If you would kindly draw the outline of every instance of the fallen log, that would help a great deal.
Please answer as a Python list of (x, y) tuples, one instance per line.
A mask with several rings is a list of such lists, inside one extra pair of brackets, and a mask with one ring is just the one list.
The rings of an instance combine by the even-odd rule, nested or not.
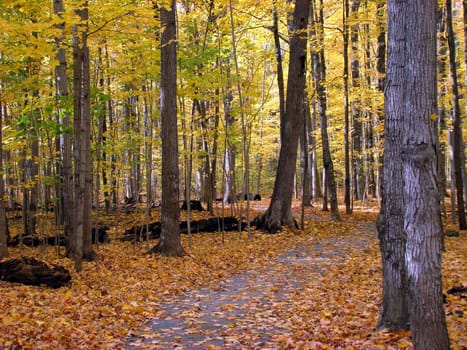
[[(56, 245), (65, 246), (65, 235), (51, 236), (47, 236), (39, 237), (38, 235), (34, 235), (26, 234), (28, 235), (19, 236), (19, 235), (8, 241), (8, 245), (14, 247), (20, 245), (21, 243), (26, 246), (34, 247), (46, 244), (49, 245)], [(92, 228), (92, 241), (94, 244), (98, 242), (101, 243), (108, 243), (110, 240), (109, 236), (107, 232), (110, 228), (110, 227), (106, 225)], [(96, 232), (97, 234), (97, 241), (96, 241)]]
[[(200, 200), (190, 200), (190, 210), (203, 211), (205, 211), (205, 209), (203, 208)], [(186, 211), (188, 207), (187, 205), (187, 201), (185, 200), (184, 200), (181, 207), (181, 210)]]
[[(191, 233), (198, 233), (203, 232), (208, 233), (224, 231), (234, 231), (239, 229), (239, 222), (237, 218), (233, 217), (226, 217), (222, 218), (215, 218), (196, 220), (190, 221)], [(125, 231), (123, 236), (118, 239), (122, 241), (142, 241), (146, 240), (147, 236), (151, 239), (157, 239), (160, 237), (161, 229), (161, 222), (154, 222), (149, 224), (135, 226)], [(187, 221), (182, 221), (180, 224), (180, 233), (184, 234), (188, 233)], [(245, 223), (242, 223), (241, 229), (245, 228)]]
[(71, 279), (71, 276), (68, 270), (59, 265), (53, 264), (47, 264), (34, 258), (22, 256), (24, 257), (0, 261), (0, 279), (9, 282), (15, 282), (28, 285), (46, 285), (53, 288), (59, 288), (69, 283)]

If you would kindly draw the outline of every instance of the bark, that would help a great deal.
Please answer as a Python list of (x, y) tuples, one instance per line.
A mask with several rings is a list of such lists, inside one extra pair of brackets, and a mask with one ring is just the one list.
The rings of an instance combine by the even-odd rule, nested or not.
[(309, 105), (305, 98), (303, 109), (303, 130), (300, 134), (300, 158), (301, 174), (302, 186), (301, 190), (302, 194), (302, 207), (307, 206), (311, 206), (311, 161), (309, 151), (310, 139), (309, 141), (310, 128), (311, 120), (310, 109)]
[[(363, 194), (363, 182), (364, 178), (363, 173), (363, 151), (362, 138), (363, 134), (362, 119), (362, 115), (360, 94), (357, 94), (358, 97), (353, 100), (351, 104), (352, 120), (352, 165), (353, 169), (352, 173), (353, 177), (353, 190), (354, 198), (358, 200), (362, 200)], [(359, 50), (359, 24), (355, 24), (351, 26), (351, 74), (352, 88), (357, 92), (361, 87), (361, 68)], [(358, 13), (360, 5), (360, 0), (352, 0), (351, 9), (351, 15), (354, 20), (358, 18)]]
[[(444, 135), (447, 129), (446, 123), (447, 115), (447, 108), (446, 104), (448, 92), (447, 85), (448, 85), (447, 66), (447, 53), (448, 47), (446, 35), (445, 16), (445, 9), (444, 5), (441, 5), (438, 20), (438, 78), (439, 85), (438, 94), (438, 118), (437, 122), (438, 144), (438, 158), (439, 156), (438, 168), (440, 179), (440, 196), (442, 211), (444, 216), (447, 216), (446, 210), (445, 199), (447, 192), (446, 169), (446, 139)], [(455, 209), (451, 213), (455, 220)]]
[[(224, 99), (224, 108), (225, 130), (225, 146), (224, 161), (225, 185), (223, 199), (223, 203), (234, 203), (236, 199), (235, 166), (235, 146), (230, 140), (229, 136), (230, 128), (232, 127), (235, 120), (232, 114), (232, 107), (231, 105), (233, 98), (229, 85), (228, 91)], [(230, 86), (230, 75), (228, 69), (227, 76), (228, 83)]]
[(310, 130), (311, 134), (310, 138), (311, 156), (311, 187), (312, 197), (316, 202), (321, 195), (320, 178), (318, 170), (317, 151), (317, 146), (316, 133), (317, 129), (316, 122), (317, 117), (316, 116), (316, 110), (315, 105), (317, 104), (313, 102), (313, 111), (311, 117), (311, 121)]
[(282, 121), (284, 117), (285, 113), (285, 94), (284, 81), (282, 61), (282, 55), (281, 50), (279, 30), (278, 23), (278, 16), (277, 9), (275, 5), (275, 0), (273, 11), (273, 32), (275, 48), (276, 65), (277, 75), (277, 79), (279, 99), (279, 106), (280, 120)]
[[(232, 0), (230, 0), (229, 3), (232, 47), (232, 55), (234, 60), (236, 83), (239, 102), (240, 114), (241, 118), (242, 140), (243, 162), (243, 173), (242, 198), (245, 194), (248, 195), (250, 186), (250, 164), (249, 166), (250, 161), (248, 131), (247, 123), (244, 108), (244, 102), (242, 94), (243, 92), (241, 87), (239, 66), (238, 62), (236, 42), (235, 28), (233, 10)], [(250, 200), (247, 196), (246, 205), (247, 228), (248, 234), (248, 239), (252, 238), (251, 234), (249, 217), (250, 213)], [(242, 216), (242, 210), (239, 215)]]
[[(377, 19), (378, 29), (376, 62), (377, 70), (377, 87), (380, 92), (384, 93), (386, 77), (386, 46), (385, 3), (382, 1), (377, 4)], [(383, 158), (382, 152), (378, 152), (378, 162), (376, 188), (376, 195), (379, 200), (381, 197), (382, 176), (383, 168), (382, 170)], [(378, 108), (378, 124), (384, 123), (384, 108)], [(378, 133), (376, 141), (379, 142), (382, 136)]]
[(382, 300), (377, 327), (381, 329), (397, 330), (409, 328), (409, 306), (407, 280), (404, 260), (405, 254), (406, 235), (404, 229), (404, 206), (402, 194), (403, 188), (401, 149), (403, 118), (403, 108), (405, 97), (405, 33), (398, 30), (405, 27), (406, 18), (402, 15), (405, 11), (405, 2), (398, 2), (388, 3), (388, 58), (387, 75), (385, 91), (385, 115), (384, 148), (382, 182), (382, 205), (377, 224), (382, 260), (383, 283)]
[(74, 217), (73, 224), (73, 245), (71, 245), (70, 253), (74, 260), (76, 270), (80, 272), (82, 259), (93, 260), (97, 257), (92, 247), (91, 226), (92, 191), (91, 153), (90, 140), (90, 121), (91, 117), (90, 106), (90, 80), (89, 49), (87, 45), (87, 25), (88, 15), (87, 2), (84, 7), (76, 12), (81, 18), (85, 24), (74, 26), (73, 41), (74, 79), (74, 177), (74, 185), (73, 208)]
[(8, 228), (6, 214), (5, 187), (3, 165), (3, 140), (2, 136), (3, 114), (3, 106), (1, 98), (1, 90), (0, 92), (0, 260), (8, 256), (8, 249), (7, 245), (8, 237)]
[(452, 19), (452, 4), (451, 0), (446, 0), (446, 23), (448, 39), (449, 55), (449, 62), (451, 77), (452, 99), (452, 104), (453, 108), (452, 112), (453, 136), (453, 153), (455, 182), (456, 188), (457, 209), (459, 221), (459, 228), (463, 230), (467, 229), (467, 224), (464, 199), (464, 189), (463, 178), (465, 170), (464, 146), (463, 142), (461, 116), (459, 88), (456, 65), (456, 51), (454, 33)]
[(405, 87), (406, 101), (403, 106), (404, 110), (403, 139), (401, 148), (404, 185), (404, 201), (405, 205), (404, 224), (407, 236), (407, 241), (405, 257), (410, 297), (410, 320), (414, 349), (444, 350), (450, 348), (443, 303), (441, 272), (442, 227), (440, 213), (437, 162), (436, 137), (434, 122), (429, 118), (436, 113), (436, 19), (437, 1), (412, 0), (407, 2), (406, 12), (407, 20), (405, 28), (407, 33), (405, 70), (406, 82)]
[(311, 51), (313, 72), (318, 101), (317, 103), (320, 120), (321, 133), (323, 156), (323, 210), (327, 210), (327, 199), (328, 195), (331, 208), (331, 219), (335, 221), (340, 219), (337, 198), (337, 191), (333, 163), (330, 150), (328, 130), (327, 102), (326, 91), (326, 68), (324, 52), (323, 33), (324, 21), (323, 6), (320, 6), (320, 11), (315, 10), (316, 6), (314, 3), (313, 7), (312, 16), (314, 23), (318, 28), (314, 33), (319, 49)]
[(345, 193), (344, 198), (346, 209), (346, 213), (348, 214), (352, 213), (351, 198), (351, 183), (350, 160), (350, 151), (349, 128), (349, 56), (348, 50), (349, 44), (349, 28), (348, 24), (349, 14), (349, 0), (344, 0), (343, 23), (343, 50), (344, 68), (343, 72), (344, 94), (344, 160), (345, 168), (344, 189)]
[(256, 226), (262, 227), (272, 233), (279, 231), (283, 225), (293, 228), (298, 228), (292, 216), (291, 205), (294, 186), (293, 182), (295, 173), (300, 129), (303, 118), (303, 103), (305, 83), (306, 65), (307, 29), (310, 5), (309, 0), (296, 0), (293, 16), (293, 22), (291, 26), (290, 53), (285, 114), (281, 124), (281, 144), (278, 167), (272, 197), (269, 207), (265, 213), (255, 219)]
[(177, 124), (176, 89), (177, 80), (176, 39), (176, 5), (174, 0), (172, 0), (170, 9), (161, 7), (160, 11), (161, 25), (162, 29), (161, 36), (161, 117), (162, 123), (161, 127), (162, 147), (162, 185), (161, 222), (161, 236), (158, 244), (148, 252), (155, 253), (160, 252), (162, 256), (181, 256), (185, 253), (181, 243), (179, 222), (180, 218), (179, 197), (178, 143)]

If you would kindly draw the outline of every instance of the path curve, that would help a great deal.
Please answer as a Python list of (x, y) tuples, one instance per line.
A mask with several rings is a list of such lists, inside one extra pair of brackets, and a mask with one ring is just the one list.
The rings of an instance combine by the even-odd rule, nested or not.
[(377, 239), (374, 224), (366, 223), (360, 225), (357, 233), (342, 237), (331, 237), (318, 240), (310, 238), (309, 243), (292, 249), (258, 269), (232, 275), (215, 289), (204, 288), (190, 291), (161, 304), (156, 317), (147, 323), (147, 329), (143, 330), (140, 335), (130, 338), (125, 345), (125, 349), (274, 349), (278, 337), (287, 336), (290, 332), (287, 328), (287, 319), (280, 317), (287, 308), (291, 297), (299, 295), (308, 284), (311, 275), (325, 275), (330, 265), (343, 264), (348, 253), (353, 250), (366, 248)]

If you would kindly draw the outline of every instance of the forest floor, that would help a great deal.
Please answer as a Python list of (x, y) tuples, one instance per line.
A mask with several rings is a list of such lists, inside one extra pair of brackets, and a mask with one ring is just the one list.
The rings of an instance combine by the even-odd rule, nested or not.
[[(44, 246), (35, 248), (21, 247), (10, 249), (11, 256), (28, 255), (65, 266), (72, 274), (72, 285), (56, 289), (20, 285), (0, 281), (0, 349), (257, 349), (411, 349), (410, 332), (375, 331), (381, 294), (381, 266), (377, 236), (374, 227), (377, 209), (356, 207), (352, 215), (344, 215), (341, 222), (329, 222), (329, 214), (316, 207), (305, 209), (305, 230), (286, 230), (273, 236), (253, 229), (251, 240), (245, 232), (201, 233), (192, 235), (191, 248), (187, 235), (181, 236), (187, 254), (181, 258), (164, 258), (144, 253), (158, 241), (140, 243), (113, 241), (95, 247), (100, 260), (84, 264), (83, 272), (75, 273), (70, 260), (57, 255), (55, 248)], [(443, 265), (443, 290), (446, 297), (445, 306), (450, 337), (453, 349), (467, 349), (466, 295), (446, 293), (453, 286), (467, 285), (467, 231), (460, 231), (460, 237), (447, 237)], [(126, 228), (145, 222), (144, 213), (137, 213), (104, 216), (100, 212), (95, 218), (95, 223), (111, 225), (111, 238), (121, 236)], [(44, 232), (53, 233), (54, 227), (43, 219), (40, 224)], [(193, 212), (192, 219), (207, 218), (207, 212)], [(262, 210), (268, 203), (253, 203)], [(152, 221), (160, 220), (154, 210)]]

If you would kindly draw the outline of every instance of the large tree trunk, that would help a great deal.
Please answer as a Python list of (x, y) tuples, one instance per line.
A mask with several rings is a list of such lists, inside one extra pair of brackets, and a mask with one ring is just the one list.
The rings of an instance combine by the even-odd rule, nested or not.
[(415, 349), (445, 350), (450, 348), (443, 303), (441, 271), (442, 227), (440, 213), (436, 147), (437, 137), (432, 116), (436, 114), (436, 25), (437, 4), (436, 0), (409, 0), (405, 12), (398, 13), (400, 17), (407, 16), (406, 26), (398, 28), (399, 31), (407, 30), (405, 71), (406, 81), (405, 87), (406, 103), (402, 105), (404, 109), (403, 139), (401, 148), (404, 185), (404, 202), (406, 206), (404, 221), (407, 237), (405, 259), (410, 295), (410, 322)]
[(296, 0), (291, 29), (289, 70), (288, 74), (287, 91), (285, 113), (283, 120), (281, 120), (281, 144), (278, 167), (276, 175), (275, 183), (270, 205), (266, 212), (255, 219), (257, 226), (262, 227), (272, 233), (274, 233), (281, 229), (283, 225), (293, 228), (297, 227), (292, 215), (291, 206), (294, 183), (293, 182), (295, 173), (300, 127), (302, 124), (304, 88), (305, 88), (307, 32), (310, 4), (309, 0)]
[(404, 29), (406, 18), (401, 14), (405, 13), (405, 2), (389, 3), (388, 10), (388, 58), (387, 75), (385, 91), (385, 115), (384, 148), (382, 182), (382, 204), (377, 223), (382, 260), (383, 283), (382, 300), (377, 327), (381, 329), (397, 330), (409, 328), (409, 319), (408, 292), (404, 260), (405, 256), (404, 205), (402, 196), (403, 188), (401, 149), (403, 118), (403, 110), (400, 106), (404, 104), (405, 98), (405, 73), (404, 69), (405, 49), (405, 32), (399, 32), (400, 27)]
[(161, 236), (158, 244), (150, 250), (150, 253), (160, 252), (162, 256), (180, 256), (185, 253), (181, 244), (179, 222), (180, 218), (179, 197), (178, 143), (177, 124), (176, 91), (177, 78), (176, 41), (176, 15), (175, 17), (176, 5), (174, 0), (171, 3), (170, 10), (163, 7), (160, 10), (161, 25), (162, 29), (161, 38), (161, 113), (162, 125), (161, 129), (162, 143), (162, 196), (161, 219)]

